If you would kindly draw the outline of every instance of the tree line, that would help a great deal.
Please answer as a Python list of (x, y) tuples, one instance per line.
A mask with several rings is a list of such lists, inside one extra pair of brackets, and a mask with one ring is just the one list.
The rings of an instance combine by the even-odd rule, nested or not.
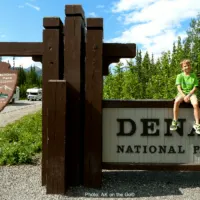
[[(127, 64), (118, 63), (115, 67), (109, 70), (109, 76), (104, 77), (103, 98), (106, 99), (172, 99), (177, 95), (177, 90), (175, 85), (175, 81), (177, 74), (181, 73), (180, 61), (186, 58), (191, 60), (192, 69), (199, 77), (200, 80), (200, 14), (198, 14), (196, 18), (191, 20), (189, 28), (187, 31), (187, 36), (183, 41), (179, 35), (176, 44), (174, 41), (172, 51), (163, 52), (161, 56), (156, 60), (154, 58), (154, 54), (150, 55), (146, 51), (143, 57), (141, 50), (137, 50), (136, 57), (130, 61), (127, 61)], [(197, 94), (200, 98), (200, 91), (198, 90)]]
[[(181, 73), (180, 61), (186, 58), (191, 60), (192, 67), (193, 71), (197, 74), (200, 80), (200, 14), (198, 14), (197, 17), (191, 20), (189, 28), (187, 31), (187, 36), (183, 41), (180, 36), (177, 38), (177, 42), (172, 44), (173, 46), (172, 51), (163, 52), (161, 56), (156, 60), (154, 58), (154, 54), (150, 55), (147, 51), (142, 57), (142, 51), (137, 49), (136, 57), (125, 64), (119, 63), (116, 66), (109, 70), (108, 76), (105, 76), (103, 82), (103, 98), (106, 99), (172, 99), (176, 96), (177, 92), (175, 85), (175, 81), (177, 74)], [(42, 87), (42, 77), (37, 74), (34, 65), (29, 71), (25, 71), (22, 67), (18, 69), (18, 85), (20, 88), (20, 94), (21, 98), (26, 98), (26, 89), (34, 87)], [(200, 91), (199, 89), (196, 96), (200, 97)], [(2, 57), (0, 57), (0, 61), (2, 61)]]
[(42, 88), (42, 76), (38, 75), (36, 71), (35, 66), (31, 66), (30, 69), (31, 70), (25, 71), (23, 67), (18, 68), (18, 82), (17, 84), (20, 88), (20, 98), (26, 98), (26, 91), (28, 88), (39, 87), (37, 88)]

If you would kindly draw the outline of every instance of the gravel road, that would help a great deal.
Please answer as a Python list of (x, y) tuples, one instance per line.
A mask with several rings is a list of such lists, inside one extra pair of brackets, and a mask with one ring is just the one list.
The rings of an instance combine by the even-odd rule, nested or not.
[[(103, 200), (107, 199), (114, 200), (122, 199), (157, 200), (200, 200), (200, 172), (171, 172), (133, 171), (112, 171), (103, 170), (103, 180), (101, 190), (81, 187), (71, 187), (66, 195), (47, 195), (45, 186), (41, 187), (41, 165), (39, 161), (36, 165), (5, 166), (0, 167), (0, 200), (59, 200), (82, 199), (86, 199)], [(7, 106), (0, 114), (0, 127), (2, 127), (9, 123), (18, 119), (26, 114), (34, 112), (41, 108), (41, 102), (36, 102), (20, 101), (15, 104)]]
[(45, 186), (41, 186), (41, 165), (24, 165), (20, 166), (12, 166), (0, 167), (0, 199), (3, 200), (60, 200), (83, 199), (105, 200), (106, 199), (114, 200), (121, 199), (158, 200), (200, 200), (200, 172), (162, 172), (140, 171), (103, 171), (103, 178), (102, 189), (92, 189), (81, 187), (77, 187), (71, 188), (66, 195), (47, 195)]
[(25, 115), (36, 112), (37, 111), (42, 108), (42, 102), (40, 101), (30, 101), (25, 100), (21, 101), (16, 101), (14, 104), (10, 104), (5, 107), (3, 111), (0, 112), (0, 128), (5, 126), (10, 123), (12, 123), (17, 120), (24, 116)]

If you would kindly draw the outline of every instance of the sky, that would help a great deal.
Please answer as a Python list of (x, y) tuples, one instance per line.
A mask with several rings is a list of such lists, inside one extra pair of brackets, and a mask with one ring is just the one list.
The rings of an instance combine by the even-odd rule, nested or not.
[[(43, 22), (43, 17), (60, 17), (63, 22), (65, 17), (65, 5), (78, 4), (82, 5), (86, 17), (94, 17), (103, 18), (104, 28), (104, 34), (103, 43), (134, 43), (137, 45), (137, 49), (142, 50), (143, 54), (147, 51), (151, 54), (153, 53), (155, 58), (158, 58), (162, 52), (172, 50), (173, 42), (177, 42), (178, 35), (183, 39), (187, 36), (186, 32), (189, 27), (192, 18), (196, 18), (198, 13), (200, 12), (200, 0), (109, 0), (94, 0), (96, 1), (88, 0), (0, 0), (0, 42), (42, 42)], [(21, 66), (25, 68), (35, 65), (42, 68), (41, 63), (35, 62), (32, 61), (31, 57), (17, 57), (15, 60), (15, 66)], [(12, 67), (13, 61), (13, 57), (3, 57), (3, 61), (9, 61)], [(125, 59), (121, 58), (121, 62), (125, 62)]]

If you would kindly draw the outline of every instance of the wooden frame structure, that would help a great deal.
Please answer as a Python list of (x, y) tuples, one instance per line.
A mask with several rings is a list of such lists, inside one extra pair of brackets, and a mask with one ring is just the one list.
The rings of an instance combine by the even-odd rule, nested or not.
[(108, 65), (113, 62), (118, 62), (120, 58), (131, 58), (135, 57), (136, 51), (136, 44), (127, 44), (103, 43), (103, 18), (89, 18), (85, 19), (84, 12), (81, 5), (65, 5), (65, 24), (57, 17), (49, 17), (43, 19), (43, 42), (0, 42), (0, 56), (31, 56), (33, 60), (42, 62), (43, 72), (43, 87), (42, 118), (42, 185), (46, 185), (48, 194), (64, 194), (69, 186), (83, 185), (89, 187), (100, 187), (102, 178), (101, 176), (102, 170), (102, 101), (103, 75), (108, 75)]

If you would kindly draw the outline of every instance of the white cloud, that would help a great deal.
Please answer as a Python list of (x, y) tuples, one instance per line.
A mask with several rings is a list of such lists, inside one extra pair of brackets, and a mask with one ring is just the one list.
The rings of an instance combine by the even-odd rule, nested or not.
[(152, 52), (157, 58), (164, 51), (172, 50), (173, 42), (177, 41), (179, 35), (183, 40), (186, 36), (186, 30), (183, 31), (182, 24), (187, 20), (196, 17), (200, 9), (200, 5), (199, 0), (147, 0), (121, 0), (113, 5), (112, 12), (114, 13), (118, 12), (118, 20), (123, 24), (126, 29), (122, 32), (120, 36), (112, 39), (108, 42), (132, 43), (136, 43), (137, 46), (140, 45), (143, 51), (147, 51), (151, 54)]
[(149, 5), (155, 2), (160, 0), (127, 0), (129, 1), (125, 0), (121, 0), (118, 2), (114, 3), (114, 5), (112, 9), (113, 12), (118, 12), (127, 11), (140, 9)]
[(97, 17), (96, 13), (94, 12), (92, 12), (88, 14), (90, 18), (91, 17), (95, 17), (93, 18)]
[[(32, 59), (32, 57), (15, 57), (15, 67), (20, 67), (20, 66), (24, 68), (27, 68), (34, 65), (35, 66), (42, 68), (42, 64), (39, 62), (34, 62)], [(9, 62), (12, 67), (13, 65), (13, 57), (3, 57), (2, 60), (4, 62)]]
[(36, 9), (34, 10), (40, 11), (40, 7), (34, 5), (29, 3), (26, 3), (26, 5), (30, 7)]
[(100, 8), (101, 9), (105, 7), (104, 5), (97, 5), (96, 8)]

